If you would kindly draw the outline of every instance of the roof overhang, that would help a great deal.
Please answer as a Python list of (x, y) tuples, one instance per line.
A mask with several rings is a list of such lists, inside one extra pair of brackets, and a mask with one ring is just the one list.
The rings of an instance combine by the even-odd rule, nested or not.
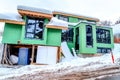
[(25, 25), (25, 22), (21, 21), (10, 20), (4, 19), (0, 19), (0, 22), (2, 22), (14, 24)]
[(51, 19), (53, 15), (51, 14), (47, 14), (38, 12), (30, 11), (26, 10), (18, 9), (19, 14), (22, 16), (28, 16), (38, 18), (46, 18)]
[(67, 13), (65, 12), (53, 11), (53, 14), (58, 14), (66, 16), (70, 16), (79, 18), (92, 21), (99, 22), (99, 19), (90, 17), (84, 16), (73, 14)]
[(50, 25), (46, 25), (46, 28), (59, 29), (63, 30), (61, 29), (66, 30), (69, 28), (67, 27), (62, 26)]

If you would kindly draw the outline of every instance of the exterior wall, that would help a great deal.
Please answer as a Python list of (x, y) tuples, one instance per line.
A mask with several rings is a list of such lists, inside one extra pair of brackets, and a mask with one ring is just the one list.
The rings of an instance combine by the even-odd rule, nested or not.
[(96, 27), (95, 29), (96, 25), (92, 25), (93, 39), (93, 47), (91, 48), (87, 48), (86, 45), (86, 23), (82, 23), (78, 26), (80, 26), (79, 32), (80, 31), (79, 33), (80, 37), (80, 43), (79, 41), (80, 44), (79, 49), (80, 47), (79, 52), (79, 53), (86, 54), (92, 54), (90, 53), (95, 54), (97, 52), (96, 41)]
[(111, 43), (110, 44), (102, 43), (97, 43), (97, 47), (110, 48), (114, 48), (114, 38), (112, 28), (100, 27), (97, 28), (107, 29), (105, 30), (110, 30)]
[[(25, 38), (25, 25), (21, 26), (23, 25), (9, 24), (6, 23), (4, 28), (3, 37), (2, 43), (13, 44), (18, 44), (18, 40), (20, 43), (21, 44), (27, 44), (31, 45), (29, 44), (33, 45), (31, 44), (44, 45), (59, 46), (61, 45), (61, 30), (55, 29), (51, 29), (44, 27), (43, 38), (42, 40), (38, 39), (29, 39)], [(48, 23), (48, 19), (46, 19), (45, 22), (46, 25)]]
[(47, 32), (47, 40), (46, 44), (48, 45), (59, 46), (61, 45), (61, 31), (63, 30), (53, 29), (49, 29), (48, 27)]
[[(76, 32), (75, 31), (75, 27), (69, 26), (70, 28), (74, 28), (74, 33), (73, 42), (67, 42), (69, 48), (72, 52), (72, 48), (75, 48), (75, 39), (76, 41), (75, 36)], [(78, 22), (78, 18), (70, 17), (69, 18), (69, 22), (72, 23), (77, 23)]]
[(21, 25), (11, 24), (5, 23), (5, 25), (3, 35), (2, 43), (16, 44), (17, 44), (20, 39), (21, 35), (22, 27)]

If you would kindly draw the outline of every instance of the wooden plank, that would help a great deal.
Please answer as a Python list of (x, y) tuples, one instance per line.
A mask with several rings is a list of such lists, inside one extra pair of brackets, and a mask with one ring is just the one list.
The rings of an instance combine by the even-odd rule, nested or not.
[(46, 18), (51, 19), (53, 15), (52, 14), (48, 14), (37, 12), (36, 12), (25, 10), (18, 9), (18, 11), (22, 16), (27, 15), (27, 16), (38, 17), (36, 18), (42, 17)]
[(10, 23), (15, 24), (25, 25), (25, 22), (12, 20), (2, 19), (0, 19), (0, 22)]
[(60, 60), (61, 54), (61, 47), (58, 47), (57, 58), (57, 64)]
[(34, 60), (34, 59), (35, 47), (36, 46), (32, 45), (32, 55), (30, 56), (32, 56), (31, 60), (31, 64), (33, 64)]
[(67, 30), (68, 28), (63, 26), (59, 26), (51, 25), (46, 25), (46, 29), (47, 28), (59, 29)]
[(49, 65), (47, 64), (43, 64), (35, 63), (31, 63), (31, 65)]

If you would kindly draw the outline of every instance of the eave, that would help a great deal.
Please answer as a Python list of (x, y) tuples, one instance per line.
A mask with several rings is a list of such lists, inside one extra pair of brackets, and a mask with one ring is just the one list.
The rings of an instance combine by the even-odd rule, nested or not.
[(14, 24), (25, 25), (25, 22), (21, 21), (10, 20), (4, 19), (0, 19), (0, 22), (2, 22)]
[(78, 15), (68, 13), (64, 12), (66, 13), (62, 12), (57, 11), (59, 12), (55, 11), (54, 10), (53, 14), (58, 14), (66, 16), (70, 16), (83, 19), (92, 21), (99, 22), (99, 19), (95, 18), (89, 17)]
[(66, 30), (69, 28), (67, 27), (62, 26), (50, 25), (46, 25), (46, 28), (59, 29), (63, 30), (61, 29)]
[(28, 16), (38, 18), (46, 18), (51, 19), (53, 15), (52, 14), (48, 14), (37, 12), (25, 10), (18, 9), (19, 14), (22, 16)]

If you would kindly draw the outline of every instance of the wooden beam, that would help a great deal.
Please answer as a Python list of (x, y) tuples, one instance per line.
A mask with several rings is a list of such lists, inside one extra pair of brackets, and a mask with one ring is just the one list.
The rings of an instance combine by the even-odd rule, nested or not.
[(42, 17), (46, 18), (51, 19), (53, 15), (51, 14), (42, 13), (38, 12), (31, 11), (18, 9), (18, 11), (23, 17), (25, 15), (33, 17), (38, 17), (36, 18)]
[(33, 64), (34, 60), (34, 59), (35, 47), (36, 46), (32, 45), (32, 55), (30, 56), (32, 56), (31, 60), (31, 64)]
[(68, 28), (69, 27), (60, 26), (50, 25), (46, 25), (46, 29), (47, 28), (59, 29), (67, 30)]
[(58, 47), (57, 56), (57, 64), (60, 60), (61, 54), (61, 47)]
[(2, 19), (0, 19), (0, 22), (10, 23), (15, 24), (25, 25), (25, 22), (12, 20)]

